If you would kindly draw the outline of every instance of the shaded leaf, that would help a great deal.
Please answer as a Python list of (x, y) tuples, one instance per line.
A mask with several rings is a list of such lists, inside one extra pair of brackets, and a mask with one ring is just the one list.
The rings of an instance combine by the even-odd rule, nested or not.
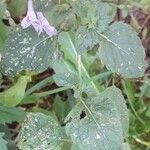
[(13, 121), (19, 121), (17, 122), (23, 121), (24, 117), (25, 117), (25, 113), (21, 110), (18, 108), (12, 107), (12, 108), (4, 106), (1, 106), (0, 104), (0, 114), (1, 118), (0, 116), (0, 122), (1, 124), (10, 123)]
[(8, 9), (12, 16), (19, 16), (17, 17), (21, 16), (26, 13), (26, 11), (27, 1), (25, 0), (12, 0), (14, 1), (10, 1), (8, 4)]
[(64, 133), (62, 129), (55, 119), (51, 116), (48, 116), (41, 113), (29, 113), (28, 112), (27, 117), (24, 122), (18, 138), (18, 142), (17, 147), (18, 145), (19, 149), (26, 150), (24, 149), (33, 150), (42, 150), (40, 149), (47, 150), (45, 149), (52, 150), (61, 150), (62, 147), (64, 143)]
[(18, 80), (15, 85), (14, 85), (5, 91), (1, 93), (0, 94), (0, 103), (5, 106), (9, 106), (10, 107), (15, 106), (20, 103), (23, 98), (24, 98), (25, 92), (26, 87), (28, 82), (31, 81), (31, 77), (29, 76), (20, 76)]
[[(124, 119), (123, 120), (122, 116), (123, 113), (127, 114), (127, 109), (125, 105), (123, 97), (121, 94), (120, 90), (114, 87), (110, 87), (105, 91), (97, 96), (89, 98), (90, 99), (80, 99), (81, 103), (78, 103), (72, 110), (69, 114), (66, 119), (66, 121), (69, 121), (66, 126), (66, 132), (68, 136), (70, 136), (74, 144), (78, 146), (80, 150), (92, 150), (90, 149), (99, 150), (122, 150), (123, 148), (123, 131), (122, 124), (126, 122), (128, 127), (128, 118), (126, 118), (126, 114)], [(123, 111), (125, 110), (126, 112)]]
[(56, 48), (55, 45), (55, 41), (51, 39), (44, 34), (43, 36), (43, 34), (39, 36), (38, 35), (32, 28), (27, 28), (29, 29), (18, 31), (17, 31), (10, 36), (7, 41), (5, 45), (5, 51), (3, 55), (4, 58), (1, 66), (2, 72), (8, 75), (14, 75), (19, 72), (23, 70), (29, 71), (40, 72), (44, 71), (53, 61), (53, 54)]
[(60, 121), (62, 123), (64, 119), (67, 115), (71, 108), (70, 107), (68, 100), (64, 101), (63, 101), (59, 95), (56, 95), (55, 99), (54, 100), (54, 107), (53, 105), (54, 109), (55, 113), (56, 113), (57, 117)]
[(128, 25), (121, 22), (117, 23), (115, 23), (109, 27), (109, 28), (104, 35), (100, 34), (101, 37), (103, 38), (100, 44), (100, 50), (99, 55), (102, 61), (106, 67), (114, 72), (115, 72), (122, 75), (122, 76), (130, 78), (134, 78), (143, 76), (147, 65), (144, 59), (145, 57), (145, 52), (143, 47), (141, 41), (137, 35), (137, 33)]

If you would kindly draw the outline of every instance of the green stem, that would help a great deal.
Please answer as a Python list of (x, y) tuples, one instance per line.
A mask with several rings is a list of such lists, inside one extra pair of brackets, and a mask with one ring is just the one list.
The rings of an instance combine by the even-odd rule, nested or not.
[[(78, 70), (79, 80), (79, 88), (83, 88), (82, 87), (82, 81), (81, 68), (81, 55), (79, 53), (77, 56), (77, 63), (78, 67), (77, 65)], [(82, 90), (83, 89), (81, 89), (81, 90)]]
[(33, 95), (40, 97), (38, 98), (43, 97), (53, 94), (64, 91), (70, 89), (69, 87), (61, 87), (53, 90), (40, 93), (34, 93)]
[(25, 96), (27, 96), (34, 92), (34, 91), (38, 90), (44, 86), (45, 86), (49, 81), (50, 83), (54, 81), (53, 80), (52, 76), (50, 77), (49, 77), (43, 80), (32, 87), (26, 91)]
[(92, 81), (102, 79), (112, 74), (112, 72), (110, 71), (108, 71), (94, 76), (92, 77), (91, 77), (90, 81)]
[(136, 137), (133, 137), (135, 140), (137, 142), (150, 148), (150, 142), (144, 141)]

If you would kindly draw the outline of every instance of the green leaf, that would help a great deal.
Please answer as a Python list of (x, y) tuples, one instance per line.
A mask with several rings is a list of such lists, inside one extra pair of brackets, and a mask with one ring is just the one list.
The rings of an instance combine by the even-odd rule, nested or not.
[(89, 1), (77, 0), (79, 1), (70, 1), (70, 3), (72, 7), (75, 14), (81, 18), (81, 24), (83, 25), (87, 25), (87, 23), (90, 28), (96, 23), (97, 19), (95, 16), (96, 8), (94, 4), (93, 6), (93, 3)]
[(31, 28), (29, 28), (25, 30), (17, 31), (10, 36), (7, 41), (5, 45), (5, 51), (3, 55), (4, 58), (1, 66), (2, 72), (8, 75), (14, 75), (19, 72), (24, 70), (28, 71), (41, 72), (48, 68), (53, 61), (53, 55), (56, 48), (55, 45), (55, 41), (51, 39), (44, 34), (41, 34), (39, 37), (38, 34)]
[(3, 50), (4, 43), (9, 33), (9, 28), (5, 25), (4, 24), (2, 21), (2, 19), (3, 19), (6, 12), (6, 7), (5, 0), (1, 0), (0, 3), (0, 51), (4, 51)]
[(0, 146), (1, 150), (7, 150), (7, 141), (6, 141), (2, 138), (4, 135), (4, 133), (0, 133)]
[(1, 124), (10, 123), (13, 121), (18, 121), (19, 122), (23, 121), (24, 117), (25, 117), (25, 113), (21, 110), (18, 108), (13, 107), (13, 108), (8, 107), (4, 106), (1, 106), (0, 104), (0, 114), (1, 118), (0, 116), (0, 122)]
[(23, 98), (24, 98), (26, 86), (29, 80), (30, 81), (31, 81), (31, 77), (29, 76), (20, 76), (18, 80), (15, 85), (11, 87), (5, 91), (1, 93), (0, 94), (0, 102), (2, 105), (11, 107), (15, 106), (20, 103)]
[(19, 135), (18, 140), (17, 147), (18, 145), (19, 149), (28, 150), (42, 150), (40, 149), (47, 150), (45, 149), (52, 150), (61, 150), (62, 147), (64, 143), (64, 133), (62, 129), (55, 119), (53, 118), (55, 117), (45, 115), (41, 113), (28, 113), (26, 118), (22, 126), (22, 128)]
[(72, 88), (74, 88), (78, 86), (78, 83), (79, 79), (77, 73), (73, 72), (69, 72), (65, 73), (66, 72), (58, 74), (53, 75), (53, 77), (55, 81), (55, 83), (59, 86), (64, 86)]
[(82, 52), (89, 50), (87, 49), (91, 49), (99, 42), (98, 39), (97, 33), (93, 30), (95, 29), (88, 29), (84, 27), (80, 27), (77, 31), (76, 40), (76, 48), (79, 52), (83, 53)]
[(96, 22), (96, 27), (97, 27), (99, 32), (102, 32), (106, 30), (109, 24), (110, 23), (112, 22), (115, 16), (116, 12), (116, 7), (115, 5), (111, 5), (107, 3), (103, 3), (98, 1), (96, 4), (97, 8), (96, 6), (97, 10), (96, 11), (96, 16), (98, 16), (97, 23)]
[(140, 93), (142, 97), (145, 96), (146, 97), (150, 97), (150, 79), (144, 79), (144, 83), (141, 87), (141, 93)]
[(51, 9), (45, 13), (46, 18), (49, 20), (50, 24), (54, 25), (55, 27), (59, 27), (60, 29), (67, 30), (71, 28), (75, 23), (75, 16), (72, 11), (69, 5), (65, 3), (65, 4), (60, 5), (56, 5)]
[(121, 22), (117, 23), (115, 23), (109, 27), (109, 29), (103, 34), (98, 33), (102, 38), (102, 40), (100, 44), (100, 49), (99, 56), (106, 67), (114, 72), (115, 72), (125, 77), (132, 78), (140, 77), (144, 75), (145, 70), (147, 66), (145, 59), (144, 61), (145, 56), (145, 52), (143, 47), (141, 41), (137, 35), (137, 33), (128, 25)]
[(68, 32), (64, 32), (60, 33), (58, 37), (58, 41), (61, 46), (61, 48), (64, 53), (66, 58), (70, 60), (70, 61), (75, 63), (77, 59), (77, 54), (73, 40), (73, 38), (72, 38), (70, 33)]
[(61, 99), (62, 98), (58, 95), (57, 94), (54, 100), (54, 107), (53, 105), (54, 109), (54, 113), (55, 112), (57, 117), (61, 123), (62, 123), (67, 115), (71, 108), (69, 107), (71, 107), (69, 103), (69, 100), (65, 100), (65, 101)]
[(103, 92), (98, 95), (97, 96), (86, 99), (80, 99), (80, 101), (72, 110), (69, 114), (66, 119), (68, 122), (66, 126), (66, 132), (68, 136), (70, 136), (74, 144), (78, 146), (80, 150), (89, 150), (93, 149), (98, 150), (123, 150), (123, 142), (124, 138), (123, 135), (123, 131), (127, 133), (128, 122), (127, 109), (124, 100), (123, 96), (121, 95), (121, 91), (115, 87), (110, 87)]

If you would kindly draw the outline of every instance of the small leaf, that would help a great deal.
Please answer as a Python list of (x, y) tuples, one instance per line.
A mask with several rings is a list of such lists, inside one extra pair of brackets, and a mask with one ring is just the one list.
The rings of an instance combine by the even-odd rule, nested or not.
[(98, 1), (99, 2), (96, 2), (97, 7), (96, 16), (98, 16), (97, 23), (96, 22), (96, 27), (97, 27), (99, 32), (104, 32), (108, 26), (110, 22), (111, 23), (112, 22), (115, 16), (116, 12), (116, 7), (115, 5), (111, 5), (107, 3), (103, 3)]
[(87, 25), (87, 23), (89, 28), (90, 28), (95, 25), (95, 24), (97, 20), (96, 16), (95, 18), (96, 7), (95, 6), (97, 5), (93, 5), (93, 3), (89, 1), (77, 0), (79, 1), (70, 1), (70, 3), (72, 7), (75, 14), (81, 18), (81, 24), (83, 25)]
[(0, 114), (1, 118), (0, 116), (0, 122), (1, 124), (10, 123), (13, 121), (18, 121), (19, 122), (23, 121), (24, 117), (25, 117), (25, 113), (21, 110), (18, 108), (12, 107), (12, 108), (4, 106), (1, 106), (0, 104)]
[(61, 123), (62, 123), (64, 119), (67, 115), (71, 108), (70, 107), (68, 100), (64, 101), (63, 101), (59, 95), (56, 95), (55, 99), (54, 100), (54, 107), (53, 105), (54, 109), (55, 113), (56, 113), (57, 117)]
[(84, 53), (82, 52), (89, 50), (87, 49), (91, 49), (99, 42), (98, 39), (97, 33), (92, 29), (86, 29), (85, 27), (81, 27), (77, 30), (76, 41), (76, 48), (79, 52)]
[[(127, 111), (121, 91), (114, 87), (110, 87), (105, 91), (94, 97), (92, 97), (88, 99), (80, 99), (80, 101), (72, 110), (69, 114), (66, 119), (66, 121), (69, 121), (66, 126), (66, 132), (68, 136), (70, 136), (74, 144), (78, 146), (80, 150), (89, 150), (94, 149), (101, 150), (99, 149), (106, 150), (123, 150), (123, 139), (124, 141), (123, 132), (123, 123), (127, 123), (126, 125), (128, 126), (128, 118), (126, 118)], [(124, 116), (121, 114), (125, 113), (125, 115)], [(121, 117), (125, 117), (124, 119)]]
[(74, 88), (78, 86), (78, 83), (79, 79), (77, 73), (73, 72), (69, 72), (65, 73), (55, 74), (53, 77), (55, 81), (55, 83), (59, 86), (64, 86), (72, 88)]
[[(67, 30), (67, 29), (72, 27), (73, 24), (74, 26), (75, 20), (75, 16), (72, 12), (72, 10), (71, 10), (69, 5), (65, 3), (65, 4), (60, 5), (56, 5), (48, 11), (45, 14), (46, 18), (49, 20), (50, 24), (51, 24), (56, 27), (60, 27), (59, 28)], [(70, 20), (70, 22), (67, 21)], [(69, 24), (66, 24), (67, 23)]]
[(53, 61), (53, 54), (56, 48), (55, 47), (55, 42), (44, 34), (44, 35), (37, 36), (39, 35), (31, 28), (27, 28), (29, 29), (18, 31), (17, 31), (10, 36), (7, 41), (5, 47), (5, 51), (3, 55), (4, 58), (2, 64), (1, 69), (2, 67), (2, 72), (3, 72), (8, 75), (14, 75), (19, 72), (25, 70), (29, 71), (32, 70), (36, 72), (41, 72), (45, 70)]
[(18, 145), (19, 149), (26, 150), (47, 150), (45, 149), (52, 150), (61, 150), (62, 147), (64, 143), (64, 133), (62, 129), (55, 119), (53, 118), (55, 117), (45, 115), (41, 113), (29, 113), (28, 112), (27, 117), (24, 122), (18, 138), (18, 142), (17, 147)]
[(140, 77), (144, 75), (145, 70), (147, 66), (145, 59), (144, 61), (145, 56), (145, 52), (143, 47), (141, 41), (137, 35), (137, 33), (128, 25), (121, 22), (117, 23), (115, 23), (109, 27), (109, 28), (104, 35), (102, 34), (98, 34), (101, 36), (102, 40), (100, 44), (100, 50), (99, 55), (102, 61), (107, 68), (125, 77), (132, 78)]
[(4, 133), (0, 133), (0, 146), (1, 150), (7, 150), (7, 141), (6, 141), (2, 138), (4, 135)]
[(30, 81), (31, 81), (31, 77), (29, 76), (20, 76), (18, 80), (15, 85), (11, 87), (5, 91), (1, 93), (0, 94), (0, 102), (2, 105), (11, 107), (15, 106), (20, 103), (23, 98), (24, 98), (26, 86), (29, 80)]

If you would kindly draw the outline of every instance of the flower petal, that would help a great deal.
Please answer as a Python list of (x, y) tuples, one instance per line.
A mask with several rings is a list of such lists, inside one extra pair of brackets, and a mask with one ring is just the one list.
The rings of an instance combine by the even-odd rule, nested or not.
[(40, 22), (42, 27), (46, 33), (50, 36), (56, 35), (57, 34), (57, 30), (52, 26), (50, 26), (49, 22), (47, 20), (43, 15), (42, 12), (37, 12), (37, 17)]
[(31, 24), (31, 22), (28, 17), (27, 15), (21, 22), (21, 25), (23, 29), (24, 29), (28, 28)]
[(28, 0), (28, 9), (27, 16), (31, 19), (29, 20), (34, 21), (35, 18), (36, 20), (36, 15), (34, 11), (33, 4), (32, 0)]
[(50, 26), (44, 26), (43, 28), (44, 30), (50, 37), (56, 35), (57, 34), (57, 30), (52, 26), (48, 25)]

